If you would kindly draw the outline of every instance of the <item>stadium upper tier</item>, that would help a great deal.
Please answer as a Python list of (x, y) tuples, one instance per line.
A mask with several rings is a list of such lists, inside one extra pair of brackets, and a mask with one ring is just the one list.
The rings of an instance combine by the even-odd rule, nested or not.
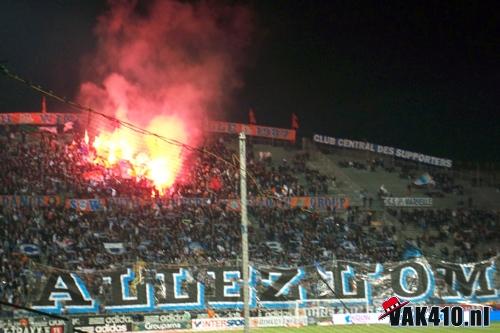
[[(131, 176), (119, 168), (105, 168), (89, 161), (92, 150), (80, 136), (17, 132), (0, 136), (0, 281), (0, 299), (21, 304), (29, 286), (24, 273), (32, 260), (54, 267), (75, 270), (106, 269), (125, 262), (188, 263), (220, 263), (238, 258), (240, 251), (240, 230), (238, 205), (239, 169), (224, 162), (238, 155), (231, 140), (223, 137), (215, 137), (205, 143), (203, 148), (224, 159), (220, 159), (210, 154), (191, 153), (180, 179), (161, 200), (150, 181)], [(477, 191), (462, 181), (456, 181), (451, 175), (380, 160), (367, 160), (339, 155), (326, 155), (313, 149), (307, 151), (253, 144), (248, 140), (249, 197), (257, 204), (250, 205), (250, 261), (277, 265), (296, 266), (333, 258), (372, 262), (395, 261), (416, 252), (456, 261), (472, 261), (497, 255), (500, 235), (498, 206), (491, 206), (489, 201), (475, 195)], [(384, 199), (392, 194), (407, 197), (437, 194), (446, 198), (433, 201), (437, 207), (405, 210), (383, 207)], [(436, 185), (418, 188), (410, 184), (425, 170)]]

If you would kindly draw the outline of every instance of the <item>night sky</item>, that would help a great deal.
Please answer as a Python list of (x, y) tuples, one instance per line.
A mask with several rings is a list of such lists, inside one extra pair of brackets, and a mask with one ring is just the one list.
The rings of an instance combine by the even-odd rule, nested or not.
[[(301, 126), (299, 136), (310, 136), (314, 133), (364, 140), (458, 160), (500, 161), (500, 129), (498, 113), (500, 90), (500, 65), (498, 3), (494, 1), (275, 1), (244, 1), (254, 11), (255, 29), (249, 63), (243, 75), (244, 86), (235, 94), (233, 109), (226, 112), (230, 121), (246, 121), (248, 107), (254, 107), (259, 124), (289, 128), (291, 112), (298, 114)], [(17, 73), (69, 97), (74, 97), (81, 81), (82, 58), (96, 47), (93, 32), (97, 17), (107, 6), (101, 1), (3, 1), (0, 16), (0, 60)], [(0, 76), (0, 112), (38, 111), (40, 97), (19, 84)], [(51, 102), (49, 110), (64, 107)]]

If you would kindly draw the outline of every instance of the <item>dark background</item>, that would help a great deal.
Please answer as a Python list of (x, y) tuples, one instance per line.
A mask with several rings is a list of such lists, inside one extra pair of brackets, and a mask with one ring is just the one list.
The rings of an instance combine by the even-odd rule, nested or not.
[[(498, 102), (500, 82), (498, 4), (494, 1), (279, 1), (244, 1), (255, 13), (255, 33), (250, 64), (244, 74), (244, 86), (235, 96), (234, 110), (228, 110), (229, 120), (247, 122), (247, 108), (254, 107), (259, 124), (289, 128), (291, 112), (298, 114), (301, 127), (298, 135), (309, 136), (313, 133), (364, 140), (458, 160), (500, 161)], [(0, 12), (0, 60), (17, 73), (68, 97), (74, 97), (80, 82), (82, 56), (91, 53), (95, 46), (93, 31), (97, 17), (107, 7), (103, 1), (25, 1), (3, 0)], [(0, 76), (0, 112), (38, 111), (41, 97), (19, 84)], [(61, 108), (53, 102), (49, 102), (49, 111)]]

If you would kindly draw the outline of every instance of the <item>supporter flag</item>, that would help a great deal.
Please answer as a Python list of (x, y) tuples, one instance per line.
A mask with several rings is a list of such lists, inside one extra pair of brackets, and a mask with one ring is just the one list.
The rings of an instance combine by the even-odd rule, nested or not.
[[(350, 206), (350, 199), (347, 197), (345, 197), (343, 203), (343, 207), (344, 209), (348, 209)], [(342, 202), (342, 199), (339, 200)]]
[(260, 151), (259, 154), (259, 160), (261, 161), (265, 160), (272, 159), (272, 153), (270, 152), (264, 152)]
[(294, 113), (292, 113), (291, 126), (292, 129), (298, 129), (299, 127), (299, 121), (298, 116)]
[(222, 188), (222, 184), (219, 178), (220, 177), (215, 176), (213, 177), (212, 177), (209, 184), (209, 188), (212, 190), (217, 192), (218, 191)]
[(129, 161), (124, 160), (120, 160), (118, 164), (118, 168), (117, 169), (118, 175), (116, 175), (125, 179), (131, 179), (132, 177), (131, 173), (132, 171), (132, 166)]
[(56, 127), (47, 126), (46, 126), (39, 127), (39, 130), (45, 132), (54, 133), (52, 134), (57, 134), (57, 130)]
[(112, 243), (104, 242), (103, 245), (108, 253), (115, 255), (119, 255), (125, 253), (125, 249), (123, 245), (123, 243), (119, 242)]
[(88, 171), (83, 173), (82, 176), (85, 180), (90, 181), (103, 182), (104, 180), (103, 174), (98, 170), (94, 170), (92, 171)]
[(64, 239), (60, 241), (58, 240), (55, 241), (58, 246), (63, 249), (69, 249), (75, 242), (72, 240), (68, 238), (64, 238)]
[(249, 123), (252, 124), (256, 124), (256, 118), (255, 113), (253, 108), (250, 108), (249, 113)]
[(41, 112), (43, 113), (47, 113), (46, 101), (46, 97), (44, 96), (42, 96), (41, 107)]
[(68, 131), (73, 130), (74, 122), (70, 121), (71, 122), (66, 122), (64, 125), (63, 132), (67, 132)]
[(324, 296), (330, 294), (331, 294), (331, 289), (333, 289), (333, 276), (332, 274), (328, 274), (322, 266), (317, 262), (315, 262), (315, 266), (319, 275), (320, 275), (322, 281), (323, 282), (318, 284), (318, 290), (320, 294), (320, 296)]
[(435, 182), (429, 173), (423, 173), (419, 178), (414, 181), (414, 184), (418, 186), (431, 185), (435, 185)]
[(40, 249), (37, 245), (33, 244), (21, 244), (19, 247), (20, 251), (26, 255), (29, 256), (36, 256), (40, 255)]
[(402, 260), (406, 260), (414, 258), (417, 258), (422, 256), (422, 252), (421, 251), (418, 247), (413, 244), (409, 242), (406, 242), (406, 247), (404, 251), (402, 256)]
[(239, 200), (232, 199), (228, 199), (227, 202), (227, 209), (234, 211), (239, 211), (241, 209)]
[(89, 136), (87, 130), (85, 130), (84, 137), (84, 141), (87, 146), (89, 145), (90, 139), (89, 141)]
[(188, 245), (191, 250), (195, 252), (203, 252), (204, 250), (202, 246), (199, 242), (192, 242)]

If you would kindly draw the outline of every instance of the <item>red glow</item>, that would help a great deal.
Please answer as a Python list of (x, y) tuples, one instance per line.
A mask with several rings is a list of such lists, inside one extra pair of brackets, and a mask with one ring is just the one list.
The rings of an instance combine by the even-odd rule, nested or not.
[[(204, 2), (148, 1), (141, 12), (137, 11), (137, 1), (109, 1), (109, 10), (99, 18), (95, 31), (97, 35), (97, 49), (95, 54), (86, 58), (85, 74), (89, 79), (80, 86), (79, 102), (114, 117), (163, 136), (194, 146), (200, 141), (200, 130), (203, 120), (224, 108), (230, 92), (241, 85), (239, 78), (239, 68), (245, 58), (244, 50), (249, 42), (251, 14), (245, 7), (220, 5), (215, 2)], [(112, 168), (119, 166), (123, 176), (146, 177), (152, 181), (160, 194), (174, 184), (182, 169), (186, 156), (180, 147), (168, 144), (156, 138), (139, 134), (102, 119), (90, 117), (87, 126), (94, 139), (92, 143), (98, 154), (97, 163)]]

